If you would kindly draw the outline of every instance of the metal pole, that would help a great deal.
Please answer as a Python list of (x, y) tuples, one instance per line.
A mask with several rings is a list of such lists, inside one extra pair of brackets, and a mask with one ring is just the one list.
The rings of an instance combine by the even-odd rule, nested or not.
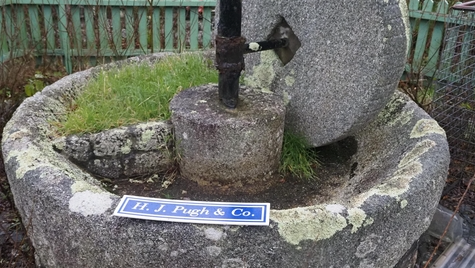
[(229, 108), (234, 108), (238, 105), (239, 87), (239, 79), (241, 71), (244, 69), (244, 60), (243, 55), (245, 40), (241, 35), (242, 0), (220, 0), (219, 3), (220, 17), (216, 41), (216, 66), (219, 72), (219, 80), (218, 84), (219, 92), (219, 98), (224, 105)]

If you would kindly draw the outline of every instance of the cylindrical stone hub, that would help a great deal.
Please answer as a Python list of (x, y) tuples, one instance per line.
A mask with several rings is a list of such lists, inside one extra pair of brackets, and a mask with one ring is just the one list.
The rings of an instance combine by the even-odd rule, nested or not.
[(230, 189), (252, 191), (260, 191), (270, 186), (275, 181), (274, 177), (278, 171), (283, 139), (285, 109), (282, 97), (273, 94), (256, 91), (244, 87), (240, 87), (239, 106), (235, 109), (228, 109), (219, 101), (217, 85), (205, 85), (184, 90), (175, 96), (170, 104), (172, 122), (174, 126), (176, 144), (181, 175), (186, 178), (195, 181), (202, 186), (211, 186), (213, 190), (222, 189)]

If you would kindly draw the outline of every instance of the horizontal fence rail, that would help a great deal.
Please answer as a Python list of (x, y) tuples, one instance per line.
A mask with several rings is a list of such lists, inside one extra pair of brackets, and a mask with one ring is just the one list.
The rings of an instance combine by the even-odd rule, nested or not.
[(0, 62), (31, 52), (36, 56), (63, 56), (66, 70), (70, 73), (73, 68), (73, 57), (89, 57), (93, 58), (102, 57), (126, 57), (155, 52), (177, 51), (207, 49), (212, 46), (213, 11), (217, 0), (60, 0), (0, 0), (0, 26), (5, 35), (0, 35)]

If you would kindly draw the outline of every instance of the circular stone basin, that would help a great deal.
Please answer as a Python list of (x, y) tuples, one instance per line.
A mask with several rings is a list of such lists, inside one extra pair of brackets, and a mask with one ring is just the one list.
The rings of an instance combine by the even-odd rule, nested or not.
[[(54, 128), (50, 123), (55, 120), (61, 120), (67, 109), (86, 83), (100, 69), (94, 68), (64, 78), (24, 101), (4, 129), (2, 144), (5, 167), (17, 207), (24, 223), (28, 224), (38, 266), (43, 267), (392, 267), (428, 227), (438, 202), (448, 170), (449, 154), (445, 134), (435, 121), (405, 96), (396, 92), (384, 110), (365, 128), (353, 136), (358, 148), (351, 158), (351, 169), (339, 178), (332, 191), (328, 191), (323, 202), (316, 198), (312, 204), (288, 209), (270, 209), (270, 226), (229, 226), (175, 223), (114, 217), (112, 214), (121, 197), (110, 193), (100, 187), (99, 182), (54, 149)], [(136, 58), (121, 64), (160, 58), (156, 55), (143, 58)], [(315, 184), (327, 179), (323, 176)]]

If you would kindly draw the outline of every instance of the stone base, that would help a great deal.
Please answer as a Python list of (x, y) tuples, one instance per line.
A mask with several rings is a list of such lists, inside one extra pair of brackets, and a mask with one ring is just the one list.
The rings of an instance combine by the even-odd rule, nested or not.
[(171, 120), (174, 126), (177, 151), (179, 158), (180, 171), (182, 176), (197, 182), (203, 186), (213, 186), (213, 192), (219, 188), (251, 191), (258, 191), (267, 187), (272, 184), (272, 177), (278, 172), (283, 138), (285, 109), (282, 99), (274, 94), (255, 91), (241, 87), (239, 102), (237, 109), (228, 109), (219, 101), (217, 85), (206, 85), (185, 90), (176, 95), (170, 103), (172, 114)]
[[(38, 267), (218, 267), (393, 267), (404, 254), (429, 226), (445, 183), (450, 157), (444, 131), (421, 109), (406, 96), (396, 93), (390, 102), (374, 121), (354, 136), (358, 146), (357, 151), (351, 158), (351, 167), (342, 177), (343, 183), (334, 185), (334, 191), (321, 194), (332, 194), (324, 201), (317, 201), (289, 209), (270, 209), (270, 226), (228, 226), (176, 223), (113, 217), (113, 212), (121, 197), (107, 192), (87, 173), (53, 149), (52, 138), (55, 134), (51, 122), (66, 113), (70, 103), (99, 67), (71, 75), (47, 87), (22, 103), (4, 129), (2, 147), (6, 171), (15, 203), (23, 221), (29, 225), (29, 235), (35, 249), (36, 263)], [(297, 187), (289, 187), (289, 192), (299, 191)], [(328, 179), (323, 173), (320, 180)]]

